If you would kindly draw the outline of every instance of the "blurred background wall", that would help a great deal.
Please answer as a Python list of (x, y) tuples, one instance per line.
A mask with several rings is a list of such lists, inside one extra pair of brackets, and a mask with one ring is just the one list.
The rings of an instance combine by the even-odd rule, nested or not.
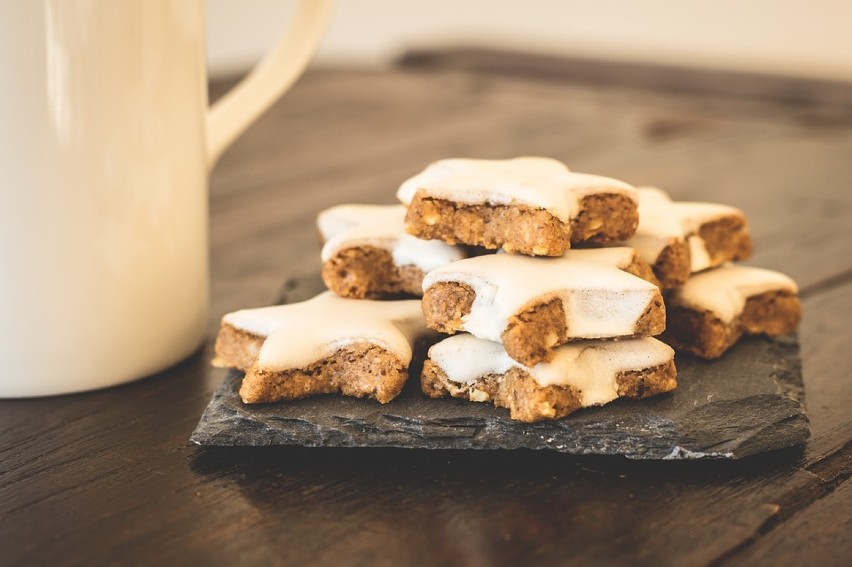
[[(335, 14), (316, 61), (331, 65), (382, 66), (409, 48), (475, 46), (596, 58), (603, 58), (838, 79), (852, 81), (852, 0), (500, 0), (339, 0)], [(295, 5), (295, 0), (208, 0), (208, 55), (212, 74), (219, 77), (240, 73), (252, 64), (277, 35)]]

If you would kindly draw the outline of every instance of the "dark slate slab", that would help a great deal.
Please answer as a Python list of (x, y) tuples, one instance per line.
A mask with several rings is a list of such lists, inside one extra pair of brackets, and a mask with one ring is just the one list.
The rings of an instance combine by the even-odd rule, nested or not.
[[(410, 380), (401, 396), (385, 406), (374, 401), (332, 395), (266, 405), (243, 405), (237, 394), (242, 374), (231, 372), (213, 396), (191, 439), (201, 446), (254, 446), (287, 445), (345, 447), (388, 447), (434, 449), (549, 449), (568, 453), (621, 455), (638, 459), (738, 458), (804, 443), (811, 431), (804, 409), (802, 376), (797, 336), (774, 338), (750, 338), (743, 340), (718, 361), (705, 362), (686, 355), (677, 355), (678, 389), (672, 393), (640, 401), (620, 400), (602, 407), (583, 409), (559, 421), (525, 424), (510, 420), (506, 409), (449, 398), (431, 401), (420, 394), (416, 378)], [(297, 301), (313, 295), (319, 288), (314, 278), (295, 278), (282, 291), (283, 301)]]

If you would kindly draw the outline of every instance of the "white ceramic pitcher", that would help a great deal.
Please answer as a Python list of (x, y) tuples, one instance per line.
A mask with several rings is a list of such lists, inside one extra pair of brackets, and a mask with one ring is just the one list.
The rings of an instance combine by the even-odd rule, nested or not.
[(285, 36), (240, 84), (208, 110), (205, 56), (204, 6), (202, 0), (0, 0), (0, 397), (42, 396), (94, 389), (130, 381), (160, 371), (192, 353), (201, 343), (208, 314), (208, 172), (223, 150), (299, 76), (312, 55), (330, 15), (330, 0), (302, 0)]

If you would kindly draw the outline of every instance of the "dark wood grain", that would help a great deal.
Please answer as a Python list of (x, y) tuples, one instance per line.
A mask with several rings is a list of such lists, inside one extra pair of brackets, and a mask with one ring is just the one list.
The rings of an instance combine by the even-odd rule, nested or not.
[(748, 78), (714, 89), (707, 75), (632, 68), (633, 80), (619, 80), (619, 66), (596, 65), (585, 73), (608, 79), (590, 80), (577, 70), (521, 58), (444, 54), (437, 60), (387, 71), (319, 70), (311, 72), (225, 155), (211, 178), (212, 335), (223, 312), (272, 302), (287, 275), (316, 272), (319, 249), (312, 221), (319, 209), (341, 202), (391, 202), (398, 182), (431, 160), (453, 155), (496, 157), (541, 153), (562, 159), (574, 168), (665, 187), (680, 198), (716, 200), (740, 206), (749, 214), (755, 234), (755, 264), (783, 270), (802, 284), (806, 310), (801, 332), (806, 394), (814, 437), (804, 449), (764, 455), (736, 463), (640, 463), (527, 451), (465, 453), (453, 451), (263, 449), (201, 451), (187, 440), (223, 372), (209, 367), (210, 345), (180, 365), (144, 381), (99, 392), (56, 398), (0, 402), (0, 564), (371, 564), (383, 565), (652, 564), (656, 565), (755, 564), (847, 565), (852, 561), (850, 472), (852, 333), (852, 98), (844, 85)]
[[(852, 514), (848, 511), (852, 500), (852, 483), (844, 482), (834, 491), (829, 493), (802, 512), (793, 516), (742, 553), (735, 555), (730, 563), (748, 564), (772, 566), (786, 561), (804, 564), (808, 563), (841, 567), (849, 564), (849, 542), (852, 532)], [(850, 465), (848, 458), (844, 465), (847, 469)]]

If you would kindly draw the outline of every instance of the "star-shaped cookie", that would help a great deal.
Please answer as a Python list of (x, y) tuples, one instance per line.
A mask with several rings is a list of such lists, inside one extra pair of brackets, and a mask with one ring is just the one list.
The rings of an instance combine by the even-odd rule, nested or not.
[(404, 229), (405, 206), (397, 205), (376, 205), (346, 204), (325, 209), (318, 215), (317, 225), (324, 244), (322, 251), (322, 278), (327, 287), (341, 296), (355, 298), (385, 298), (401, 294), (422, 295), (422, 281), (425, 273), (437, 267), (465, 257), (464, 248), (437, 241), (423, 240), (407, 234)]
[(421, 238), (474, 245), (537, 256), (559, 256), (574, 243), (608, 244), (629, 238), (635, 231), (638, 220), (636, 191), (631, 185), (611, 178), (573, 172), (559, 161), (541, 157), (521, 157), (505, 160), (453, 158), (434, 162), (422, 172), (404, 182), (396, 195), (408, 208), (405, 225), (408, 232)]
[(796, 283), (787, 276), (775, 271), (754, 267), (728, 265), (702, 272), (693, 276), (681, 287), (671, 291), (667, 296), (668, 320), (664, 340), (679, 350), (684, 350), (706, 359), (717, 358), (738, 341), (743, 334), (764, 334), (772, 336), (789, 333), (795, 330), (802, 316), (802, 310)]
[(729, 261), (745, 259), (751, 255), (752, 245), (746, 217), (740, 210), (730, 206), (712, 203), (672, 201), (668, 194), (658, 188), (639, 187), (639, 224), (635, 235), (624, 243), (628, 246), (635, 248), (641, 257), (651, 265), (662, 287), (667, 288), (683, 285), (691, 274)]
[(673, 350), (662, 342), (650, 337), (613, 341), (582, 341), (559, 346), (550, 362), (541, 363), (532, 368), (520, 364), (508, 356), (500, 344), (463, 333), (445, 339), (431, 347), (421, 375), (421, 389), (427, 396), (435, 398), (448, 395), (477, 402), (492, 402), (497, 406), (509, 408), (512, 419), (528, 422), (561, 418), (580, 408), (604, 404), (621, 397), (641, 398), (673, 390), (677, 385)]
[(224, 315), (216, 344), (215, 366), (235, 368), (246, 372), (239, 394), (245, 403), (257, 403), (300, 398), (315, 394), (340, 392), (345, 395), (374, 398), (384, 404), (398, 395), (405, 382), (415, 343), (420, 338), (431, 334), (425, 325), (418, 300), (383, 301), (345, 299), (327, 291), (305, 302), (237, 311)]

